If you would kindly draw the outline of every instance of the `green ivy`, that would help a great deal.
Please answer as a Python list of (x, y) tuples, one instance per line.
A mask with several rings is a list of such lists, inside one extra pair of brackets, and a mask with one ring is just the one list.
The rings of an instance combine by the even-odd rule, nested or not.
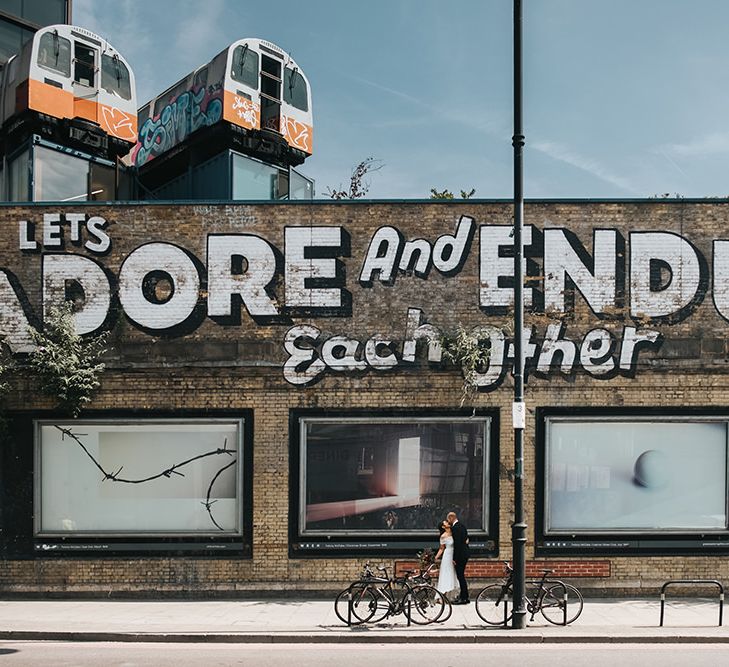
[(29, 356), (29, 364), (36, 372), (42, 392), (57, 401), (59, 407), (76, 417), (84, 406), (89, 403), (94, 392), (100, 385), (99, 377), (105, 366), (98, 360), (105, 351), (106, 333), (90, 338), (84, 338), (76, 333), (73, 306), (69, 301), (64, 304), (50, 308), (42, 331), (30, 330), (31, 336), (37, 347)]

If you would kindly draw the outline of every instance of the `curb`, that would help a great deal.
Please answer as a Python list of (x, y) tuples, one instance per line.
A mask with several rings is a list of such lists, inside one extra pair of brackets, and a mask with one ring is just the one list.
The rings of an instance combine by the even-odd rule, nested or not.
[(414, 644), (506, 644), (510, 643), (529, 644), (604, 643), (615, 644), (638, 643), (660, 644), (713, 643), (729, 644), (729, 635), (691, 635), (685, 634), (663, 635), (605, 635), (601, 634), (563, 635), (484, 633), (468, 633), (441, 635), (379, 633), (355, 634), (338, 632), (324, 633), (279, 633), (275, 634), (251, 633), (146, 633), (132, 632), (0, 631), (0, 640), (13, 641), (121, 642), (135, 643), (220, 643), (307, 644), (335, 643), (348, 644), (366, 643), (389, 644), (401, 643)]

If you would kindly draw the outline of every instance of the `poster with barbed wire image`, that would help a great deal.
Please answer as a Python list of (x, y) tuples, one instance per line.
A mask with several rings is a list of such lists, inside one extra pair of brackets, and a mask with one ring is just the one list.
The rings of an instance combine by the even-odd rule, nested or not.
[(236, 421), (116, 423), (81, 422), (40, 424), (38, 430), (37, 457), (40, 475), (37, 491), (40, 496), (40, 512), (37, 525), (37, 534), (72, 533), (238, 533), (240, 528), (238, 459), (240, 452), (240, 424)]

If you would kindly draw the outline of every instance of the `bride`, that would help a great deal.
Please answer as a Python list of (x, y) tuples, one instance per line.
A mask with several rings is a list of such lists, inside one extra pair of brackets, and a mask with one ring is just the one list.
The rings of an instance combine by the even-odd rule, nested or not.
[(451, 530), (450, 524), (445, 520), (439, 525), (440, 537), (440, 547), (435, 557), (436, 562), (440, 561), (440, 565), (438, 581), (436, 587), (441, 593), (447, 594), (460, 588), (456, 575), (453, 558), (454, 548), (454, 541)]

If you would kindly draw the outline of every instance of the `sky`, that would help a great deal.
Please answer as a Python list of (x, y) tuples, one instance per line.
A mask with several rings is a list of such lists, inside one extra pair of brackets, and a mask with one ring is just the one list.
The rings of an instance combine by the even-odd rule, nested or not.
[[(258, 37), (273, 42), (292, 55), (311, 82), (314, 119), (314, 153), (299, 170), (316, 181), (316, 198), (326, 198), (327, 190), (347, 186), (354, 165), (371, 156), (382, 166), (368, 176), (370, 198), (424, 199), (432, 189), (474, 190), (478, 199), (513, 197), (512, 0), (324, 0), (257, 2), (234, 0), (73, 0), (73, 22), (109, 39), (135, 70), (139, 107), (239, 38)], [(523, 0), (524, 32), (524, 193), (528, 198), (638, 198), (655, 196), (724, 197), (729, 195), (729, 0)]]

